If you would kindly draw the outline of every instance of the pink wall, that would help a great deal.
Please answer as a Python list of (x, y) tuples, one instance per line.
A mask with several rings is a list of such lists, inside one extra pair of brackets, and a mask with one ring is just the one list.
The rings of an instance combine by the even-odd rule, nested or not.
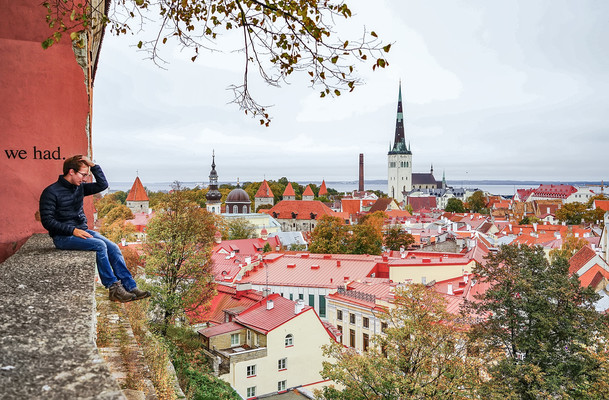
[[(0, 0), (0, 92), (3, 96), (0, 100), (0, 219), (0, 261), (4, 260), (18, 248), (32, 233), (46, 232), (36, 217), (40, 192), (48, 185), (56, 180), (61, 171), (63, 159), (74, 154), (87, 154), (87, 143), (86, 124), (88, 108), (85, 79), (82, 69), (77, 63), (68, 37), (44, 51), (40, 44), (50, 32), (45, 22), (46, 11), (39, 0)], [(44, 159), (44, 150), (49, 150), (52, 157), (59, 155), (59, 159)], [(9, 157), (6, 152), (14, 154), (21, 149), (21, 156)], [(34, 148), (42, 151), (35, 155)], [(90, 211), (88, 219), (92, 222)]]

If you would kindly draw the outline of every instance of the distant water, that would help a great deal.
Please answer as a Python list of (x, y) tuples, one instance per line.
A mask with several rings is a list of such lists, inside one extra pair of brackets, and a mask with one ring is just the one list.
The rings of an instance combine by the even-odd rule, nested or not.
[[(571, 184), (575, 186), (600, 186), (600, 182), (553, 182), (531, 181), (447, 181), (448, 185), (456, 188), (479, 189), (494, 195), (513, 196), (517, 189), (537, 188), (541, 184)], [(327, 188), (332, 188), (342, 193), (347, 192), (351, 192), (358, 189), (358, 181), (326, 181)], [(365, 182), (364, 188), (367, 190), (379, 190), (383, 192), (387, 192), (387, 181), (383, 180), (370, 180)], [(155, 182), (143, 184), (149, 191), (169, 191), (172, 187), (172, 182)], [(134, 182), (110, 182), (109, 187), (110, 192), (119, 191), (129, 191)], [(201, 182), (181, 182), (182, 187), (193, 188), (197, 186), (206, 188), (206, 184)], [(298, 182), (304, 186), (309, 183), (317, 184), (318, 186), (322, 183), (314, 181), (312, 182)], [(218, 182), (221, 184), (234, 182)]]

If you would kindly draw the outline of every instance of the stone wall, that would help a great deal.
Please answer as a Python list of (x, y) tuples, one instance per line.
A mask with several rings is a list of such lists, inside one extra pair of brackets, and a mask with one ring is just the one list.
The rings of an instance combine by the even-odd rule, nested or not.
[(96, 322), (94, 291), (95, 273), (95, 253), (82, 251), (60, 251), (55, 249), (49, 236), (45, 234), (36, 234), (31, 237), (19, 251), (0, 265), (0, 386), (2, 399), (28, 399), (32, 398), (59, 399), (91, 398), (100, 399), (125, 399), (95, 346)]

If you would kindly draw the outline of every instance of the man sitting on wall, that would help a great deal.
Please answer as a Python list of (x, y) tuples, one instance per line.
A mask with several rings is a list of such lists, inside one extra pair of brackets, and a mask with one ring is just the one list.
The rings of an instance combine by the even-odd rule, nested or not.
[[(66, 250), (96, 250), (97, 269), (102, 283), (109, 290), (109, 297), (111, 301), (124, 302), (141, 299), (151, 296), (149, 292), (138, 289), (130, 272), (127, 268), (120, 249), (116, 244), (95, 231), (88, 229), (86, 217), (83, 208), (83, 202), (84, 196), (93, 195), (104, 190), (109, 186), (100, 166), (95, 164), (88, 157), (77, 155), (65, 160), (63, 166), (63, 173), (56, 182), (47, 187), (41, 194), (39, 206), (42, 225), (48, 230), (56, 248)], [(89, 168), (96, 182), (91, 183), (84, 181), (90, 175)]]

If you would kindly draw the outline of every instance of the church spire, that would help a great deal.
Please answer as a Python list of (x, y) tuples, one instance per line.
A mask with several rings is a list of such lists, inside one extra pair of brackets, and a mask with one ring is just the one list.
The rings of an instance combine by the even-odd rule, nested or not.
[(398, 103), (397, 107), (396, 124), (394, 143), (389, 153), (398, 154), (410, 154), (410, 151), (406, 145), (405, 139), (404, 128), (404, 120), (402, 100), (401, 82), (400, 80), (399, 88)]

